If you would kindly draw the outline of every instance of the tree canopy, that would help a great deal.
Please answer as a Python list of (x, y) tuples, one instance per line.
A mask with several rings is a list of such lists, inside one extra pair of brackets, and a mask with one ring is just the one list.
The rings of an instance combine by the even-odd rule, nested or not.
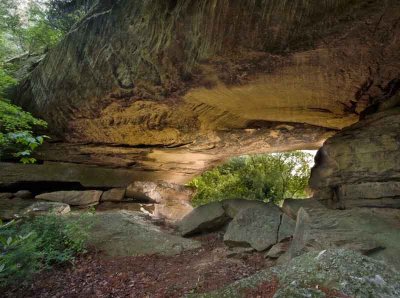
[(14, 56), (23, 53), (40, 53), (55, 46), (59, 41), (72, 27), (77, 22), (88, 12), (94, 0), (32, 0), (28, 2), (20, 0), (2, 0), (0, 3), (0, 59)]
[(300, 151), (277, 153), (238, 157), (232, 159), (226, 163), (202, 174), (202, 175), (192, 180), (189, 185), (196, 188), (196, 193), (192, 201), (193, 206), (203, 205), (213, 201), (219, 201), (227, 199), (239, 198), (261, 200), (261, 201), (278, 203), (287, 198), (303, 198), (308, 196), (307, 189), (310, 172), (310, 166), (313, 158), (312, 154)]

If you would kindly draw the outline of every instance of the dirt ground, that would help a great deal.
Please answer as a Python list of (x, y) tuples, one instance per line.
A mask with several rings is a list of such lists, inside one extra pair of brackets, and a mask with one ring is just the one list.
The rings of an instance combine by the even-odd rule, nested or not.
[[(155, 255), (136, 257), (128, 257), (108, 258), (100, 252), (92, 251), (76, 260), (75, 264), (54, 269), (36, 275), (33, 281), (28, 285), (6, 290), (5, 297), (121, 297), (155, 297), (180, 297), (185, 294), (209, 292), (251, 275), (262, 269), (275, 265), (273, 261), (264, 258), (264, 254), (255, 252), (250, 254), (246, 253), (232, 256), (223, 243), (221, 234), (216, 233), (197, 237), (202, 243), (202, 248), (184, 252), (175, 256), (163, 256)], [(276, 286), (272, 280), (270, 285), (266, 285), (255, 292), (249, 292), (248, 297), (272, 297), (276, 289)]]

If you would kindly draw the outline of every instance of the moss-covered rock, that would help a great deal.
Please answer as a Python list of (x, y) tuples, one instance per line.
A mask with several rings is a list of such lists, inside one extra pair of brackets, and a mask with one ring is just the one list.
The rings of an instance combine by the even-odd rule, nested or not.
[(276, 278), (279, 283), (279, 288), (273, 297), (327, 297), (328, 292), (333, 292), (339, 295), (359, 298), (370, 297), (394, 298), (400, 296), (400, 274), (382, 263), (349, 250), (339, 249), (331, 249), (318, 252), (311, 252), (295, 258), (287, 264), (260, 272), (248, 278), (238, 281), (223, 289), (208, 294), (192, 295), (188, 297), (218, 298), (225, 297), (246, 297), (246, 291), (256, 288), (265, 282), (271, 281)]

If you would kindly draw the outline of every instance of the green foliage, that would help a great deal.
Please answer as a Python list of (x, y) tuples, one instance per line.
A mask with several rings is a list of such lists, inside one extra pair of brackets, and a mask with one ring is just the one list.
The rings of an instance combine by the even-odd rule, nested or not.
[(47, 12), (46, 8), (43, 8), (43, 5), (39, 5), (38, 3), (32, 2), (28, 11), (30, 25), (25, 28), (24, 33), (25, 44), (25, 48), (29, 53), (42, 51), (42, 50), (54, 47), (60, 40), (64, 34), (64, 33), (56, 28), (52, 27), (49, 23), (47, 19)]
[(50, 25), (54, 28), (58, 29), (62, 32), (67, 33), (72, 27), (76, 23), (81, 20), (84, 15), (89, 12), (90, 9), (95, 0), (49, 0), (47, 3), (47, 20)]
[(287, 198), (303, 198), (307, 196), (307, 187), (310, 174), (310, 164), (313, 158), (311, 154), (300, 151), (290, 152), (238, 157), (232, 159), (227, 163), (204, 173), (199, 177), (192, 180), (189, 185), (196, 188), (196, 193), (192, 201), (193, 206), (198, 206), (206, 204), (210, 202), (236, 198), (253, 199), (278, 203)]
[(16, 83), (16, 81), (13, 77), (9, 75), (6, 68), (0, 64), (0, 99), (4, 98), (6, 91)]
[(5, 101), (0, 99), (0, 160), (3, 159), (17, 158), (23, 163), (34, 163), (36, 160), (31, 156), (34, 150), (43, 143), (45, 136), (39, 135), (35, 135), (32, 129), (35, 127), (40, 127), (44, 128), (47, 127), (47, 123), (43, 120), (37, 119), (29, 113), (24, 111), (20, 108)]
[[(26, 2), (19, 0), (2, 0), (0, 3), (0, 59), (9, 58), (24, 53), (41, 53), (52, 47), (54, 47), (66, 32), (56, 27), (49, 21), (50, 5), (49, 1), (37, 0)], [(24, 3), (28, 5), (26, 9), (22, 9)]]
[(11, 222), (8, 224), (3, 224), (0, 220), (0, 286), (4, 286), (10, 283), (14, 280), (17, 282), (26, 278), (40, 269), (40, 259), (41, 255), (39, 251), (34, 233), (23, 234), (19, 234), (14, 231), (16, 227), (15, 222)]
[(0, 222), (0, 287), (17, 283), (30, 278), (35, 273), (56, 264), (60, 264), (73, 261), (76, 255), (86, 252), (86, 244), (88, 232), (91, 223), (89, 215), (83, 215), (74, 219), (70, 217), (64, 217), (53, 215), (46, 215), (18, 223), (13, 222), (5, 225)]

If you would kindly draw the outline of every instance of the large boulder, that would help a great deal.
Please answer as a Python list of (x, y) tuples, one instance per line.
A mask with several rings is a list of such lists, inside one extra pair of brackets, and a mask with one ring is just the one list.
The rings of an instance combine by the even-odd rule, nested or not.
[[(333, 208), (345, 208), (361, 206), (378, 207), (400, 207), (400, 141), (400, 107), (370, 115), (358, 123), (345, 129), (326, 141), (323, 146), (318, 152), (316, 158), (316, 165), (312, 170), (310, 181), (310, 185), (315, 191), (314, 196), (325, 204)], [(400, 103), (400, 96), (398, 97)]]
[(274, 297), (278, 298), (295, 297), (352, 297), (361, 298), (366, 297), (389, 298), (396, 298), (400, 296), (400, 274), (383, 263), (349, 250), (339, 249), (331, 249), (308, 253), (293, 259), (288, 264), (264, 270), (254, 275), (236, 282), (222, 289), (210, 293), (188, 296), (198, 298), (259, 297), (259, 293), (267, 292), (264, 297)]
[(72, 206), (83, 207), (93, 206), (98, 204), (103, 191), (89, 190), (87, 191), (60, 191), (48, 193), (41, 194), (36, 196), (35, 199), (41, 200), (65, 203)]
[(189, 236), (198, 233), (216, 230), (224, 226), (230, 219), (225, 212), (225, 211), (221, 202), (215, 202), (195, 208), (192, 212), (185, 216), (177, 225), (178, 229), (183, 236)]
[(198, 248), (202, 245), (199, 242), (173, 235), (152, 224), (150, 221), (145, 219), (144, 215), (138, 212), (124, 211), (110, 211), (108, 212), (98, 212), (93, 215), (93, 225), (90, 230), (89, 235), (89, 244), (101, 251), (110, 256), (133, 256), (159, 254), (164, 255), (172, 255), (180, 253), (183, 251)]
[(224, 236), (224, 242), (229, 246), (250, 246), (259, 251), (265, 250), (284, 239), (290, 237), (294, 231), (294, 221), (288, 217), (283, 215), (279, 208), (273, 204), (267, 204), (261, 207), (251, 208), (245, 209), (238, 213), (234, 219), (230, 223)]

